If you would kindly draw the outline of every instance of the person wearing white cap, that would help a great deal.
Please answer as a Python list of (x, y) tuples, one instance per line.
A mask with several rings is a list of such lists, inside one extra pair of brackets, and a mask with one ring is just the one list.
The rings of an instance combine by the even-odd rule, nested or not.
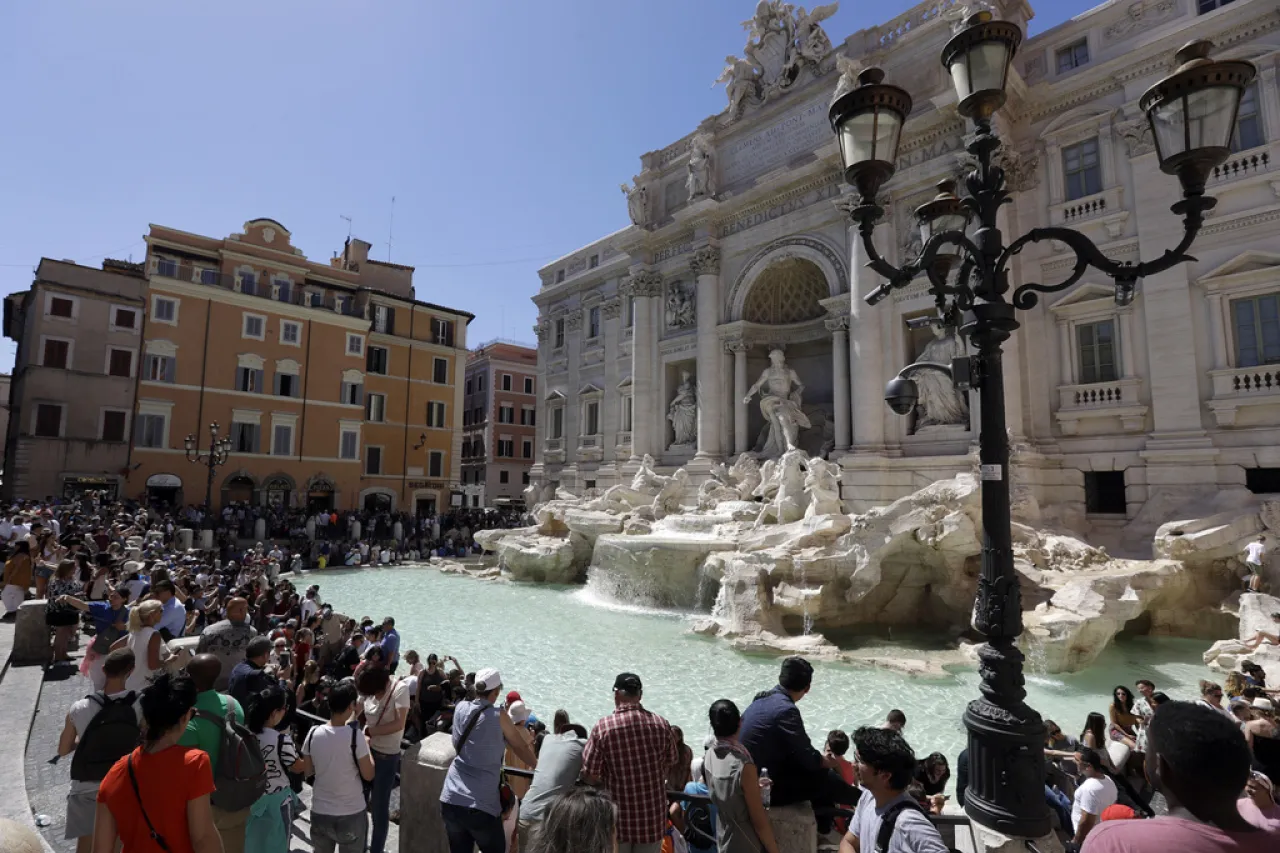
[(441, 794), (441, 808), (451, 853), (470, 853), (477, 847), (481, 853), (506, 853), (507, 841), (503, 826), (499, 789), (501, 769), (507, 747), (530, 768), (535, 767), (538, 759), (507, 710), (495, 707), (502, 685), (501, 674), (494, 668), (484, 668), (477, 672), (475, 680), (476, 700), (459, 702), (454, 711), (452, 730), (453, 743), (457, 756), (449, 767)]
[[(528, 707), (521, 699), (510, 703), (506, 707), (507, 712), (516, 726), (520, 736), (532, 750), (534, 741), (534, 733), (527, 727), (531, 715)], [(526, 778), (512, 777), (507, 781), (517, 797), (523, 801), (529, 789), (531, 780)], [(521, 769), (533, 769), (525, 766), (512, 749), (508, 748), (505, 760), (505, 765)]]

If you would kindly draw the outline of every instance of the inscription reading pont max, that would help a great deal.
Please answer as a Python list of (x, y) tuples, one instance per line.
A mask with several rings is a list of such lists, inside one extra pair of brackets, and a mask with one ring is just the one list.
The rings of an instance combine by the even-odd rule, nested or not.
[(723, 182), (728, 185), (744, 180), (784, 164), (798, 155), (814, 151), (832, 140), (827, 115), (825, 102), (816, 101), (798, 108), (757, 132), (729, 141), (720, 152)]

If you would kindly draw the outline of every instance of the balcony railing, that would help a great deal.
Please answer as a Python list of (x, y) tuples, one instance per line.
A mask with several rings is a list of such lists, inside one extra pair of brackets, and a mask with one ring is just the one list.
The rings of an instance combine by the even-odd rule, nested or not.
[(598, 435), (588, 435), (586, 436), (581, 436), (579, 440), (579, 446), (582, 448), (599, 448), (601, 443), (601, 437)]
[(1210, 183), (1221, 183), (1252, 175), (1260, 174), (1269, 170), (1272, 161), (1268, 151), (1256, 151), (1250, 152), (1245, 152), (1231, 158), (1226, 162), (1214, 168), (1210, 177)]
[(1138, 431), (1144, 428), (1147, 406), (1140, 403), (1141, 378), (1123, 378), (1104, 382), (1070, 384), (1059, 386), (1059, 406), (1055, 416), (1064, 434), (1075, 435), (1079, 433), (1081, 421), (1093, 420), (1095, 429), (1099, 428), (1098, 419), (1119, 419), (1122, 432)]
[(1280, 393), (1280, 364), (1272, 364), (1251, 367), (1228, 369), (1213, 372), (1214, 396), (1240, 395), (1244, 396)]
[(632, 444), (632, 433), (628, 431), (626, 432), (619, 432), (617, 435), (617, 446), (628, 447)]
[[(1210, 371), (1213, 389), (1213, 397), (1208, 404), (1220, 427), (1274, 425), (1276, 420), (1274, 407), (1280, 406), (1280, 363), (1254, 366), (1222, 369)], [(1239, 419), (1240, 412), (1252, 410), (1243, 421)]]

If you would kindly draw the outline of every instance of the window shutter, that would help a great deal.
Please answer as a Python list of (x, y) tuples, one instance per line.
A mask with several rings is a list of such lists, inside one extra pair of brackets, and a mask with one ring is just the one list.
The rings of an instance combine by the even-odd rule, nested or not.
[(386, 311), (386, 327), (385, 332), (388, 334), (394, 334), (395, 320), (396, 310), (388, 305), (385, 309)]
[(264, 370), (259, 369), (254, 371), (254, 386), (253, 390), (258, 393), (263, 393), (264, 387)]

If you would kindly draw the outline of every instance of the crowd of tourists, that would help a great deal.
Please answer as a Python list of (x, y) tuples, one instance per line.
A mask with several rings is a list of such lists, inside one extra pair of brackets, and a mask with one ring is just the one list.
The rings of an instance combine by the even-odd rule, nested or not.
[[(72, 666), (81, 630), (86, 636), (78, 666), (93, 690), (69, 709), (57, 752), (71, 763), (64, 832), (81, 853), (110, 853), (122, 841), (124, 853), (286, 853), (309, 786), (309, 840), (316, 853), (385, 853), (404, 744), (442, 732), (457, 752), (443, 781), (439, 808), (451, 853), (608, 853), (778, 853), (770, 809), (806, 809), (842, 853), (942, 853), (949, 849), (932, 818), (948, 807), (948, 787), (961, 806), (969, 789), (969, 754), (947, 755), (913, 750), (906, 714), (895, 708), (877, 725), (827, 733), (817, 749), (799, 710), (810, 690), (822, 690), (811, 665), (800, 656), (782, 660), (777, 681), (742, 708), (727, 698), (708, 703), (706, 739), (691, 747), (682, 731), (645, 706), (642, 676), (624, 671), (608, 683), (581, 677), (582, 689), (611, 690), (615, 711), (598, 721), (574, 720), (562, 710), (542, 719), (492, 665), (465, 667), (455, 657), (404, 649), (394, 617), (347, 619), (308, 580), (294, 552), (268, 543), (178, 553), (167, 515), (90, 496), (68, 504), (19, 506), (0, 524), (5, 610), (14, 611), (30, 596), (43, 598), (54, 666)], [(1106, 708), (1088, 715), (1076, 737), (1047, 720), (1045, 798), (1062, 841), (1087, 853), (1121, 851), (1268, 851), (1280, 849), (1280, 812), (1271, 791), (1280, 774), (1275, 696), (1260, 669), (1248, 663), (1221, 686), (1205, 681), (1198, 697), (1170, 698), (1147, 680), (1116, 688)], [(448, 522), (460, 532), (481, 520), (460, 514)]]

